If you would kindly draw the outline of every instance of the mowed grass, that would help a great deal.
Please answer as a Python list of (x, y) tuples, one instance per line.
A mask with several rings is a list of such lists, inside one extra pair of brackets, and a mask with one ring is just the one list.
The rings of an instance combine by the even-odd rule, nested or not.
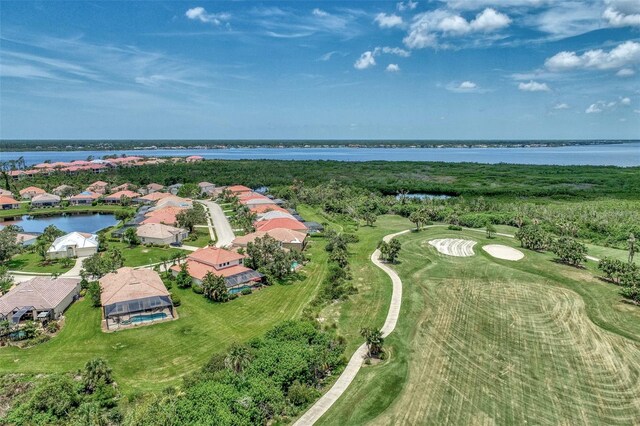
[(197, 240), (191, 240), (193, 233), (188, 236), (190, 237), (183, 241), (183, 244), (196, 247), (204, 247), (208, 245), (211, 239), (211, 235), (210, 234), (208, 228), (194, 228), (194, 232), (197, 236)]
[[(403, 281), (403, 303), (401, 316), (395, 332), (387, 339), (388, 361), (375, 366), (365, 366), (343, 396), (318, 424), (331, 425), (396, 424), (635, 424), (640, 418), (640, 308), (624, 303), (618, 293), (619, 288), (594, 278), (591, 272), (555, 264), (551, 255), (524, 251), (525, 259), (516, 263), (494, 259), (479, 248), (489, 241), (475, 231), (452, 232), (439, 227), (402, 236), (403, 248), (397, 269)], [(479, 242), (472, 258), (455, 258), (439, 254), (428, 242), (432, 238), (470, 238)], [(513, 239), (497, 238), (490, 242), (518, 246)]]
[(191, 290), (172, 289), (182, 299), (182, 305), (178, 308), (179, 320), (110, 333), (103, 333), (100, 329), (100, 309), (91, 307), (87, 300), (82, 300), (72, 305), (66, 314), (66, 323), (60, 333), (50, 341), (29, 349), (20, 349), (13, 347), (0, 347), (0, 373), (46, 373), (72, 371), (82, 368), (87, 361), (95, 357), (104, 357), (113, 369), (115, 377), (125, 394), (160, 390), (169, 385), (178, 384), (181, 376), (198, 370), (214, 353), (224, 351), (232, 342), (242, 342), (262, 335), (274, 325), (284, 320), (299, 316), (306, 305), (315, 295), (327, 271), (324, 243), (315, 239), (310, 244), (308, 254), (312, 261), (302, 270), (299, 280), (287, 285), (274, 285), (224, 304), (211, 303)]
[(75, 259), (72, 259), (70, 266), (64, 266), (61, 260), (50, 260), (46, 262), (43, 262), (41, 256), (36, 253), (25, 252), (14, 256), (10, 260), (6, 262), (6, 266), (13, 271), (44, 273), (64, 273), (70, 270), (75, 265)]
[(168, 247), (148, 247), (143, 245), (129, 246), (129, 244), (120, 242), (108, 242), (108, 249), (112, 248), (116, 248), (120, 250), (124, 258), (124, 266), (134, 267), (158, 263), (162, 261), (163, 257), (169, 259), (177, 253), (182, 253), (189, 254), (189, 251)]

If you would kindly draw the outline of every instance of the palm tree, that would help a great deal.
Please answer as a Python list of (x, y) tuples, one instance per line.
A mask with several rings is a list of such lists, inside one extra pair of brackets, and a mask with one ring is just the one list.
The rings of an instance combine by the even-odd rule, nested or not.
[(369, 357), (376, 355), (382, 352), (383, 348), (384, 340), (381, 330), (377, 329), (367, 328), (362, 328), (360, 332), (361, 336), (365, 338)]
[(224, 361), (226, 368), (230, 369), (236, 373), (240, 373), (246, 368), (250, 365), (252, 358), (251, 352), (247, 346), (234, 343), (229, 350), (227, 355)]

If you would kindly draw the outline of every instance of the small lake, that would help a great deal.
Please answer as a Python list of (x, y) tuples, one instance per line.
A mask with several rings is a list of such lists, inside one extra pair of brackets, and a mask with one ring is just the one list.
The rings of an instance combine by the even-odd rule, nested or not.
[(42, 233), (47, 226), (54, 225), (58, 228), (68, 233), (76, 231), (78, 232), (95, 233), (105, 228), (116, 225), (118, 221), (113, 214), (97, 214), (92, 214), (56, 216), (44, 217), (46, 216), (40, 216), (33, 218), (29, 215), (22, 216), (22, 220), (1, 222), (0, 226), (12, 224), (20, 226), (28, 233)]
[(230, 160), (249, 159), (296, 160), (333, 160), (350, 162), (382, 160), (387, 161), (420, 161), (471, 162), (491, 164), (500, 163), (550, 165), (587, 165), (640, 166), (640, 142), (592, 145), (578, 145), (557, 147), (453, 148), (413, 148), (409, 147), (393, 148), (364, 148), (342, 147), (312, 148), (262, 148), (194, 149), (152, 149), (108, 151), (45, 151), (3, 152), (0, 156), (4, 160), (17, 159), (22, 156), (28, 166), (49, 160), (56, 161), (68, 161), (86, 159), (89, 155), (98, 158), (107, 155), (118, 155), (125, 154), (141, 156), (164, 157), (198, 155), (208, 159), (225, 159)]

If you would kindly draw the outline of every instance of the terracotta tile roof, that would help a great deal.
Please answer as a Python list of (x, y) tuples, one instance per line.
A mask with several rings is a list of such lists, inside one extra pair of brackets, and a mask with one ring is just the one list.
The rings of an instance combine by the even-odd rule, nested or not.
[(241, 185), (231, 185), (233, 186), (228, 186), (226, 189), (234, 193), (250, 192), (253, 191), (249, 188), (245, 186)]
[(23, 195), (27, 193), (44, 194), (46, 193), (46, 191), (40, 188), (32, 186), (30, 186), (28, 187), (23, 189), (18, 192), (22, 195)]
[(146, 217), (140, 224), (158, 224), (160, 223), (170, 225), (174, 225), (177, 223), (176, 214), (169, 212), (159, 212), (159, 213)]
[(152, 201), (157, 201), (164, 198), (171, 196), (171, 194), (167, 193), (157, 192), (153, 192), (155, 193), (148, 194), (139, 198), (143, 200), (149, 201), (154, 202)]
[(0, 196), (0, 205), (5, 205), (12, 204), (10, 205), (18, 204), (20, 203), (11, 197), (5, 196)]
[(70, 201), (77, 200), (84, 200), (89, 199), (93, 200), (99, 198), (100, 198), (101, 195), (97, 193), (90, 191), (83, 191), (85, 192), (80, 193), (69, 198)]
[(95, 187), (104, 187), (108, 186), (108, 183), (103, 181), (97, 181), (88, 186), (90, 187), (88, 188)]
[[(207, 272), (211, 272), (212, 274), (224, 277), (228, 277), (253, 270), (242, 265), (238, 265), (218, 270), (210, 266), (203, 263), (188, 259), (186, 262), (187, 263), (188, 271), (190, 276), (201, 281), (206, 276)], [(170, 269), (177, 272), (181, 271), (179, 265), (174, 265)]]
[(147, 185), (146, 184), (146, 188), (150, 190), (154, 190), (156, 191), (160, 190), (164, 188), (164, 186), (156, 183), (151, 183)]
[(245, 256), (225, 249), (214, 247), (206, 247), (195, 251), (188, 256), (188, 259), (207, 264), (212, 266), (244, 259)]
[(259, 231), (235, 238), (233, 244), (237, 246), (246, 246), (249, 242), (253, 242), (258, 238), (262, 238), (267, 235), (282, 243), (302, 243), (308, 235), (306, 233), (294, 230), (283, 228), (277, 228), (267, 231)]
[(267, 231), (278, 228), (282, 228), (301, 231), (306, 232), (307, 228), (303, 223), (298, 221), (294, 219), (286, 218), (278, 218), (274, 219), (256, 222), (254, 225), (257, 231)]
[(171, 207), (162, 207), (151, 210), (147, 213), (146, 212), (145, 217), (152, 217), (156, 215), (165, 214), (169, 213), (172, 214), (176, 215), (188, 209), (183, 207), (169, 206)]
[(250, 211), (253, 212), (257, 214), (266, 213), (272, 211), (276, 211), (284, 213), (289, 213), (287, 210), (279, 206), (275, 205), (265, 204), (261, 204), (263, 205), (257, 205), (253, 207), (250, 208)]
[(105, 199), (111, 200), (115, 199), (119, 200), (123, 197), (127, 197), (133, 199), (133, 198), (137, 198), (141, 195), (140, 194), (132, 191), (126, 190), (122, 190), (124, 191), (119, 191), (111, 194), (105, 197)]
[(102, 290), (101, 297), (101, 304), (105, 306), (115, 303), (128, 301), (155, 296), (166, 296), (170, 295), (157, 272), (149, 269), (134, 269), (130, 267), (123, 267), (112, 273), (107, 274), (99, 280), (100, 286)]

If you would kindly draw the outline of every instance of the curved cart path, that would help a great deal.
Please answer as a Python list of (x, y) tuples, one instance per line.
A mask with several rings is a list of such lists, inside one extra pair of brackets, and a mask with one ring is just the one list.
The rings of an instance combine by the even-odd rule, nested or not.
[[(342, 395), (356, 376), (361, 367), (367, 351), (366, 344), (362, 344), (355, 352), (349, 361), (346, 367), (338, 379), (327, 393), (322, 396), (309, 410), (294, 423), (294, 426), (305, 426), (312, 425), (319, 420)], [(376, 249), (371, 256), (371, 260), (374, 264), (385, 272), (392, 279), (392, 297), (385, 323), (381, 329), (383, 338), (387, 336), (394, 330), (397, 323), (400, 312), (402, 297), (402, 283), (400, 278), (394, 270), (379, 260), (380, 252)], [(385, 236), (383, 239), (386, 242), (399, 235), (409, 232), (411, 230), (407, 230)]]

